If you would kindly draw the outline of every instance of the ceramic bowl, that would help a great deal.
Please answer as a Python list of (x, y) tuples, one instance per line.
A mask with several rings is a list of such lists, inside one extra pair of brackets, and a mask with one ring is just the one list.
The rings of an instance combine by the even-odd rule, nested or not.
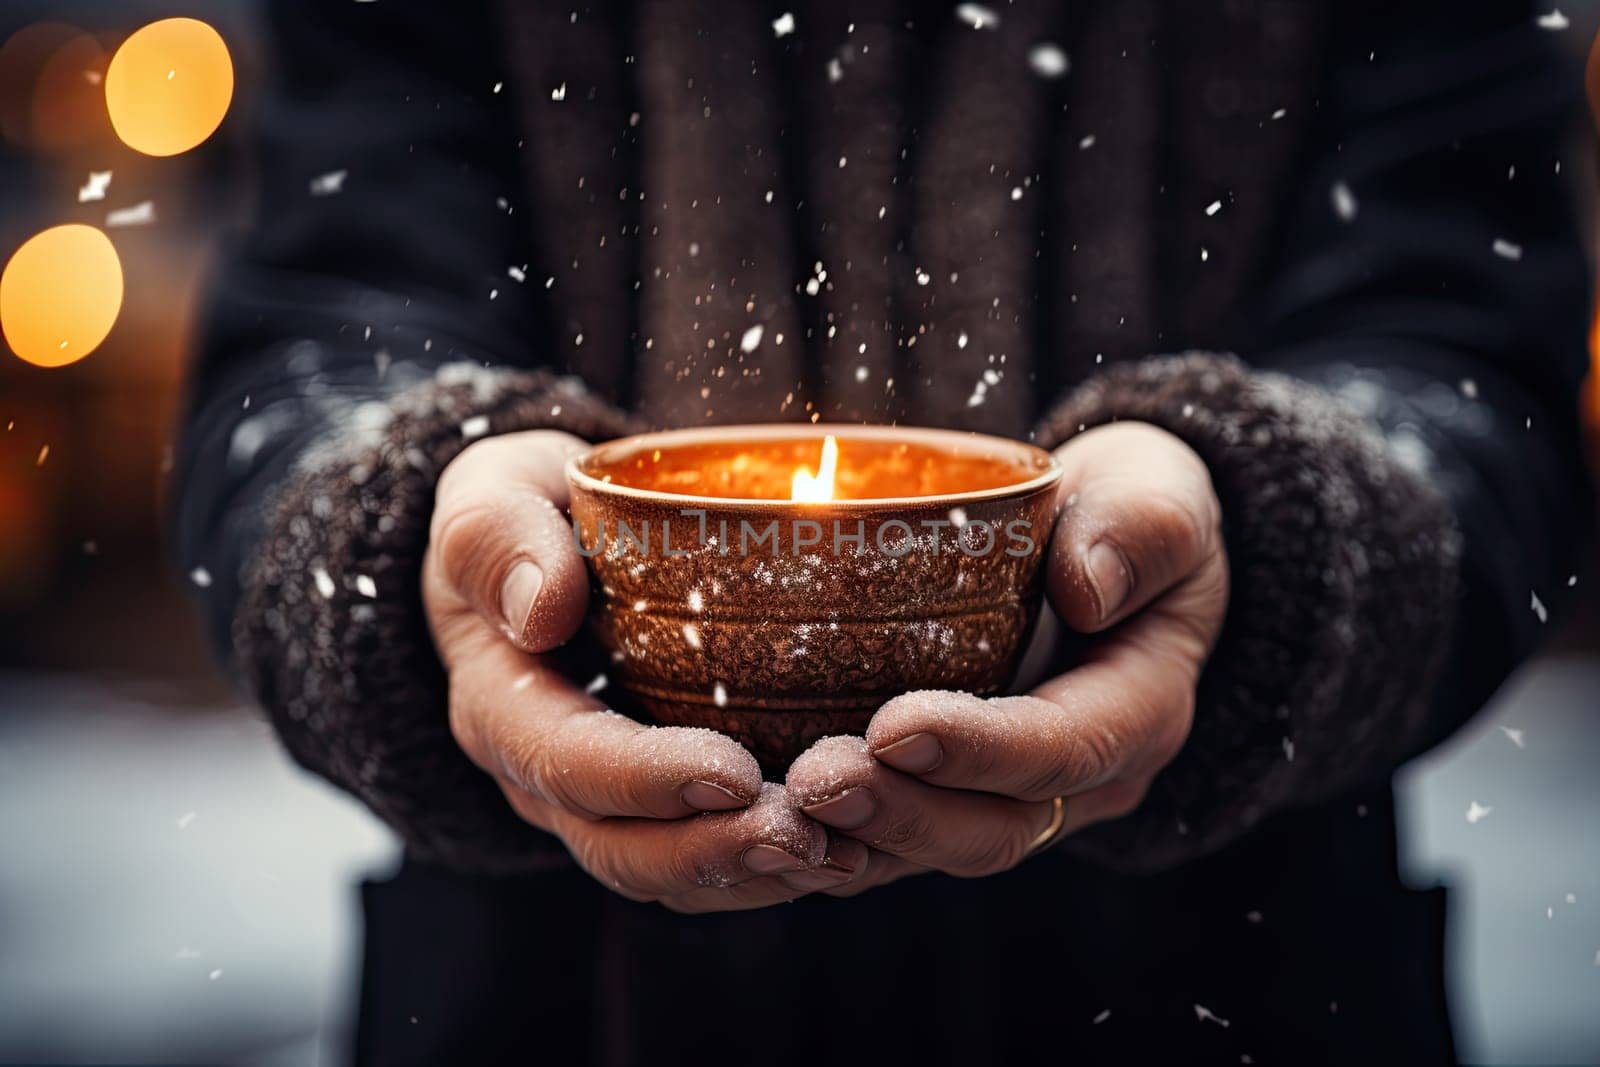
[[(656, 721), (725, 731), (746, 745), (769, 773), (780, 775), (794, 757), (823, 735), (862, 732), (875, 709), (891, 696), (921, 688), (996, 694), (1009, 685), (1036, 621), (1060, 470), (1049, 453), (1022, 442), (954, 431), (916, 428), (777, 424), (664, 431), (614, 440), (572, 460), (568, 468), (575, 535), (593, 576), (592, 629), (611, 657), (614, 678)], [(813, 503), (789, 499), (795, 469), (817, 472), (826, 435), (839, 443), (835, 499)]]

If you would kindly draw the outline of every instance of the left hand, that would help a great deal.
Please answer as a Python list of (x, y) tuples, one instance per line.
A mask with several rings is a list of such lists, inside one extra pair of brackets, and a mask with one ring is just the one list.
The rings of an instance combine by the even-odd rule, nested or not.
[[(786, 786), (810, 817), (871, 847), (866, 877), (834, 891), (842, 896), (928, 869), (971, 878), (1006, 871), (1063, 834), (1134, 811), (1157, 772), (1177, 754), (1190, 731), (1198, 676), (1221, 628), (1230, 589), (1219, 503), (1202, 459), (1175, 436), (1150, 424), (1115, 423), (1081, 434), (1055, 452), (1064, 472), (1047, 568), (1047, 593), (1057, 614), (1072, 630), (1096, 636), (1074, 667), (1022, 696), (985, 699), (954, 692), (913, 692), (889, 701), (874, 716), (864, 737), (825, 738), (793, 762)], [(1065, 798), (1060, 833), (1039, 840), (1055, 824), (1057, 797)]]

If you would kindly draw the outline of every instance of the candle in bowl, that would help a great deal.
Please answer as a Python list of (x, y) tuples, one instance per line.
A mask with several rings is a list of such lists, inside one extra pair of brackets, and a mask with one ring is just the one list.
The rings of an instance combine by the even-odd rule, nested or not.
[(1059, 468), (1047, 451), (998, 437), (935, 429), (779, 424), (693, 429), (644, 434), (602, 444), (569, 464), (574, 532), (594, 579), (593, 630), (612, 657), (617, 681), (659, 722), (719, 729), (746, 744), (769, 773), (780, 774), (794, 757), (823, 735), (862, 732), (876, 707), (901, 692), (938, 688), (992, 695), (1009, 685), (1036, 620), (1042, 593), (1042, 562), (1054, 517)]

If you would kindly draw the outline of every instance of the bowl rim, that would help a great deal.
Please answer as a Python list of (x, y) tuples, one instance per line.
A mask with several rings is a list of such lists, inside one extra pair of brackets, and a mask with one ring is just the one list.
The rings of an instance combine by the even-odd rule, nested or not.
[[(564, 467), (569, 485), (599, 494), (663, 503), (691, 501), (709, 508), (805, 509), (820, 510), (874, 510), (892, 507), (932, 506), (949, 507), (968, 503), (1025, 496), (1059, 483), (1064, 471), (1052, 453), (1032, 443), (980, 432), (933, 427), (870, 424), (808, 423), (759, 423), (664, 429), (608, 440), (569, 458)], [(810, 437), (820, 439), (829, 434), (839, 438), (932, 438), (949, 442), (981, 442), (1031, 458), (1044, 457), (1045, 469), (1025, 480), (991, 488), (917, 496), (858, 498), (828, 501), (797, 501), (784, 499), (713, 496), (680, 493), (622, 485), (597, 478), (580, 467), (602, 451), (651, 447), (653, 440), (668, 439), (674, 446), (737, 438), (771, 441)]]

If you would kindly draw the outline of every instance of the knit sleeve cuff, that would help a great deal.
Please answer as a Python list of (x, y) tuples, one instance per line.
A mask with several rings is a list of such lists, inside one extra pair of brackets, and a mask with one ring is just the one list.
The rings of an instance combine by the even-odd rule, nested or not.
[(1200, 681), (1192, 735), (1134, 814), (1079, 834), (1068, 847), (1114, 866), (1144, 870), (1169, 866), (1227, 844), (1276, 809), (1320, 798), (1389, 770), (1408, 753), (1425, 721), (1429, 694), (1447, 648), (1457, 602), (1460, 541), (1448, 504), (1429, 479), (1429, 457), (1413, 436), (1388, 437), (1329, 392), (1286, 376), (1253, 370), (1231, 356), (1190, 354), (1149, 359), (1109, 369), (1075, 390), (1047, 418), (1035, 436), (1051, 448), (1090, 428), (1120, 419), (1153, 423), (1180, 437), (1204, 459), (1221, 502), (1232, 585), (1224, 629)]
[(414, 856), (457, 868), (512, 871), (565, 862), (558, 843), (517, 819), (492, 781), (467, 759), (448, 730), (447, 681), (426, 626), (419, 584), (436, 482), (443, 468), (476, 437), (544, 427), (596, 441), (629, 431), (626, 417), (588, 394), (576, 380), (541, 372), (487, 370), (477, 364), (453, 364), (384, 401), (364, 404), (307, 451), (279, 486), (265, 512), (260, 540), (242, 568), (242, 587), (231, 631), (236, 667), (297, 761), (358, 796), (402, 837)]

